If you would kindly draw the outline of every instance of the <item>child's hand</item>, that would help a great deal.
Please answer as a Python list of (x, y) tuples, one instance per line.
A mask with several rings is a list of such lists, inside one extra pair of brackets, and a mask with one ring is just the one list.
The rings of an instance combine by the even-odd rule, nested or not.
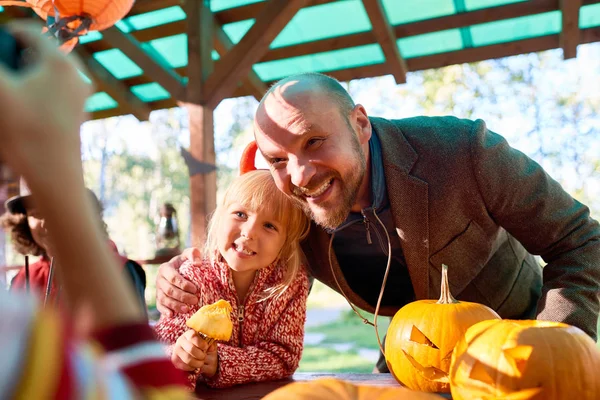
[[(83, 70), (82, 66), (75, 56), (62, 54), (52, 41), (40, 34), (41, 25), (37, 24), (19, 22), (11, 25), (9, 29), (23, 46), (32, 50), (31, 64), (16, 73), (0, 65), (0, 131), (2, 138), (1, 155), (18, 173), (24, 175), (31, 188), (37, 180), (49, 180), (51, 176), (67, 174), (81, 169), (79, 134), (79, 127), (85, 118), (84, 101), (91, 93), (91, 86), (83, 81), (77, 70)], [(82, 173), (76, 172), (76, 178), (82, 181)], [(70, 187), (72, 181), (64, 183), (65, 187)]]
[(177, 340), (173, 348), (173, 352), (171, 358), (172, 362), (176, 368), (185, 371), (193, 371), (199, 369), (201, 372), (207, 358), (207, 351), (209, 347), (205, 340), (200, 337), (194, 330), (190, 329), (180, 336)]
[(218, 361), (217, 344), (213, 342), (206, 352), (206, 356), (205, 358), (203, 367), (201, 368), (201, 372), (204, 376), (208, 377), (212, 377), (217, 373), (218, 367)]

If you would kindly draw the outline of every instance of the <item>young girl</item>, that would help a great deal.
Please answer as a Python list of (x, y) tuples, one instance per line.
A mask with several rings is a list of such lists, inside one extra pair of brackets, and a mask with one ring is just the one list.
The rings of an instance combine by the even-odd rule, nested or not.
[[(306, 216), (276, 186), (268, 169), (249, 172), (237, 177), (226, 192), (222, 202), (217, 208), (209, 224), (205, 253), (206, 257), (198, 267), (187, 261), (180, 267), (180, 273), (198, 286), (199, 303), (187, 313), (161, 318), (155, 329), (160, 339), (169, 344), (172, 361), (177, 368), (190, 372), (192, 387), (200, 380), (212, 387), (222, 387), (251, 382), (280, 379), (292, 375), (298, 366), (302, 352), (308, 290), (308, 279), (301, 262), (303, 256), (299, 243), (308, 233), (309, 222)], [(209, 345), (184, 323), (201, 306), (213, 303), (220, 299), (228, 300), (232, 305), (233, 333), (229, 342)]]

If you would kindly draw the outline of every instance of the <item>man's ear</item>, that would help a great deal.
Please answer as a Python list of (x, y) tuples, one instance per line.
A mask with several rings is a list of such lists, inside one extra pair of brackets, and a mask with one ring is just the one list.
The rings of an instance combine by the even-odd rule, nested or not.
[(371, 124), (365, 109), (361, 104), (357, 104), (351, 112), (351, 120), (357, 133), (360, 144), (364, 144), (370, 140), (372, 133), (372, 129)]

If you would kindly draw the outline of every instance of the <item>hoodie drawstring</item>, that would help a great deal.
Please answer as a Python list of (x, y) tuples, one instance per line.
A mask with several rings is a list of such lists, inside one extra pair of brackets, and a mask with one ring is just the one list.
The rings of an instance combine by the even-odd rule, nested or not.
[[(378, 330), (377, 319), (382, 299), (390, 270), (391, 262), (391, 241), (389, 235), (385, 226), (376, 213), (375, 209), (373, 209), (373, 214), (381, 226), (382, 226), (386, 236), (388, 245), (388, 256), (386, 269), (384, 275), (380, 292), (377, 302), (374, 315), (374, 322), (372, 323), (365, 318), (352, 303), (347, 296), (340, 285), (334, 270), (332, 263), (331, 252), (332, 254), (332, 246), (335, 235), (335, 233), (331, 234), (328, 251), (328, 259), (331, 272), (337, 286), (343, 296), (351, 307), (354, 312), (364, 323), (374, 327), (380, 350), (385, 358), (385, 354)], [(366, 220), (366, 217), (363, 213), (363, 216)]]

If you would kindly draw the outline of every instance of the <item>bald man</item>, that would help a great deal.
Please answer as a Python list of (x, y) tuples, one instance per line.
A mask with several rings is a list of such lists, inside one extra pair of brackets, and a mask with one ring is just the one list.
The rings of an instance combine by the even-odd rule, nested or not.
[[(270, 169), (279, 189), (297, 202), (314, 221), (310, 234), (303, 245), (312, 276), (342, 294), (361, 316), (360, 309), (373, 313), (379, 304), (379, 315), (392, 316), (401, 307), (411, 301), (439, 297), (442, 264), (448, 265), (451, 292), (460, 300), (482, 303), (494, 309), (504, 318), (520, 319), (533, 318), (566, 322), (580, 328), (595, 340), (600, 300), (600, 226), (590, 215), (588, 208), (571, 197), (536, 162), (509, 146), (504, 138), (488, 130), (484, 122), (445, 117), (419, 117), (397, 120), (369, 117), (364, 107), (355, 103), (339, 83), (326, 75), (310, 73), (288, 77), (271, 87), (260, 102), (254, 121), (255, 140)], [(196, 288), (176, 273), (181, 257), (161, 266), (157, 282), (157, 301), (160, 312), (170, 313), (195, 302)], [(543, 269), (532, 255), (540, 255), (547, 264)], [(379, 360), (378, 370), (386, 370), (384, 360)], [(386, 284), (382, 286), (386, 270), (390, 270)]]

